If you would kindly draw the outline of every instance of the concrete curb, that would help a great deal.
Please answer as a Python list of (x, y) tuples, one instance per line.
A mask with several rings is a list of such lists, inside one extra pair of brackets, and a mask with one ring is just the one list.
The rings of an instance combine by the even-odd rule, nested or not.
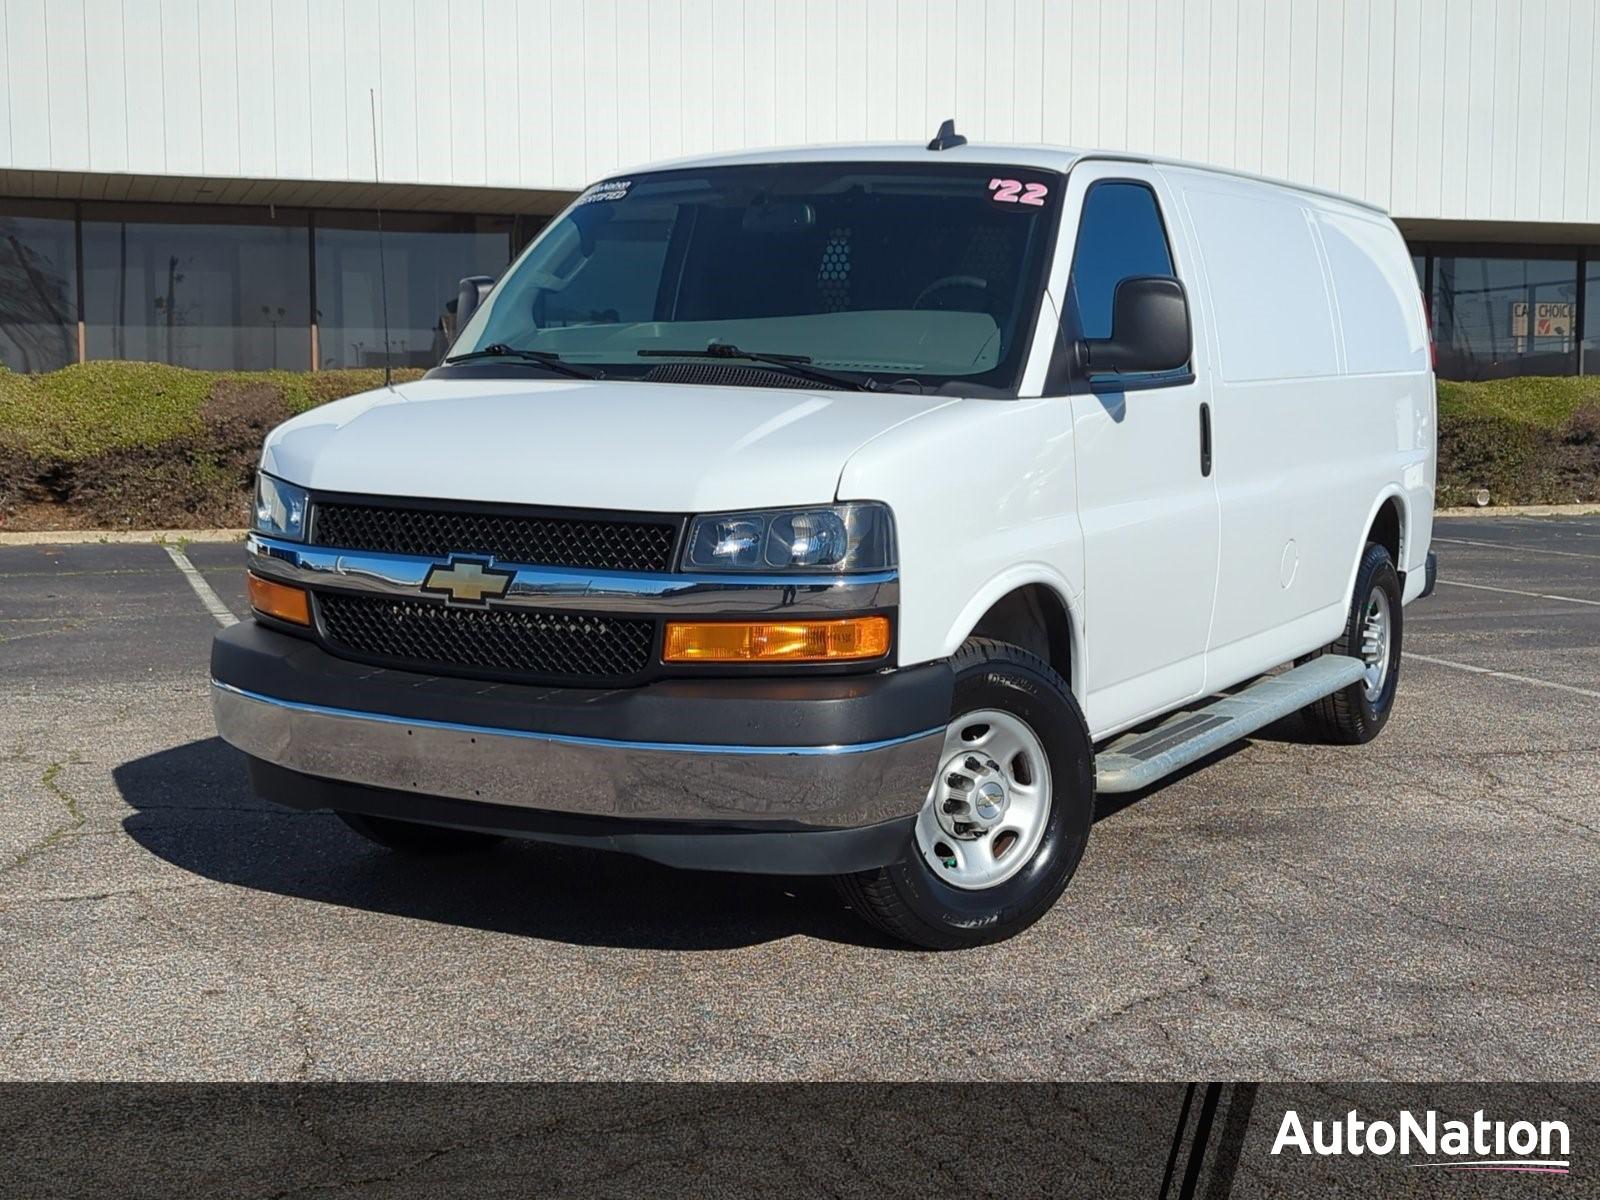
[(241, 529), (166, 529), (162, 530), (79, 530), (12, 532), (0, 531), (0, 546), (74, 545), (91, 544), (126, 544), (225, 543), (242, 541), (248, 531)]
[(1582, 504), (1467, 507), (1448, 508), (1436, 510), (1435, 516), (1444, 518), (1461, 517), (1535, 517), (1600, 515), (1600, 504)]

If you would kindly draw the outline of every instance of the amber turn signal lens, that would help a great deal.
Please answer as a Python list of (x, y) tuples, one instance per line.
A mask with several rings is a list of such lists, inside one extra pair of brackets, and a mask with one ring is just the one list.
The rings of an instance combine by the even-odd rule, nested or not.
[(863, 660), (883, 657), (890, 648), (890, 622), (884, 615), (853, 618), (789, 622), (671, 622), (667, 624), (663, 659), (667, 662), (817, 662)]
[(308, 593), (302, 588), (278, 583), (247, 572), (247, 587), (250, 606), (258, 612), (291, 623), (310, 626), (311, 622)]

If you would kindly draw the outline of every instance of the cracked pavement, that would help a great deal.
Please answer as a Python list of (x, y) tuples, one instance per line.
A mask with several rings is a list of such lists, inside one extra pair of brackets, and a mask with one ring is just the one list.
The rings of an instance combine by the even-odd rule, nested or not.
[[(1484, 519), (1439, 522), (1440, 589), (1406, 611), (1405, 662), (1396, 714), (1379, 741), (1360, 749), (1313, 745), (1288, 721), (1141, 796), (1106, 797), (1081, 870), (1060, 904), (1022, 938), (959, 955), (925, 955), (886, 944), (844, 908), (824, 881), (681, 873), (616, 855), (514, 842), (486, 856), (419, 863), (368, 846), (329, 814), (277, 810), (251, 796), (240, 757), (214, 738), (207, 702), (205, 656), (215, 624), (161, 548), (141, 546), (0, 547), (0, 1078), (21, 1079), (258, 1080), (370, 1079), (1586, 1079), (1600, 1073), (1600, 519)], [(237, 547), (192, 545), (187, 554), (237, 615), (246, 612)]]

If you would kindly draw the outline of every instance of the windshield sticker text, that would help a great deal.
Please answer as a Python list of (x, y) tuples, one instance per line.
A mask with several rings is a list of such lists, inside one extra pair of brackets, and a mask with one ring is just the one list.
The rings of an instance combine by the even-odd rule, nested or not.
[(1040, 183), (1027, 183), (1012, 179), (994, 178), (989, 181), (988, 188), (993, 194), (991, 198), (994, 202), (1007, 203), (1017, 203), (1034, 206), (1043, 206), (1048, 192), (1048, 185)]
[(575, 202), (576, 206), (600, 201), (616, 201), (625, 197), (631, 185), (631, 180), (617, 180), (598, 183), (587, 190)]

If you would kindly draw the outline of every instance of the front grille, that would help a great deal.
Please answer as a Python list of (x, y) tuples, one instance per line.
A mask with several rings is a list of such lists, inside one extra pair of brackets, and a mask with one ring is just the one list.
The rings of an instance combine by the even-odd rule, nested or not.
[(479, 554), (510, 563), (622, 571), (663, 572), (671, 570), (679, 522), (671, 520), (601, 519), (451, 510), (321, 501), (315, 503), (311, 534), (312, 544), (343, 549), (443, 558), (453, 554)]
[(650, 620), (501, 608), (467, 609), (439, 603), (324, 592), (317, 598), (325, 638), (332, 650), (420, 670), (518, 677), (530, 681), (572, 681), (615, 682), (638, 675), (649, 666), (654, 643), (654, 623)]

